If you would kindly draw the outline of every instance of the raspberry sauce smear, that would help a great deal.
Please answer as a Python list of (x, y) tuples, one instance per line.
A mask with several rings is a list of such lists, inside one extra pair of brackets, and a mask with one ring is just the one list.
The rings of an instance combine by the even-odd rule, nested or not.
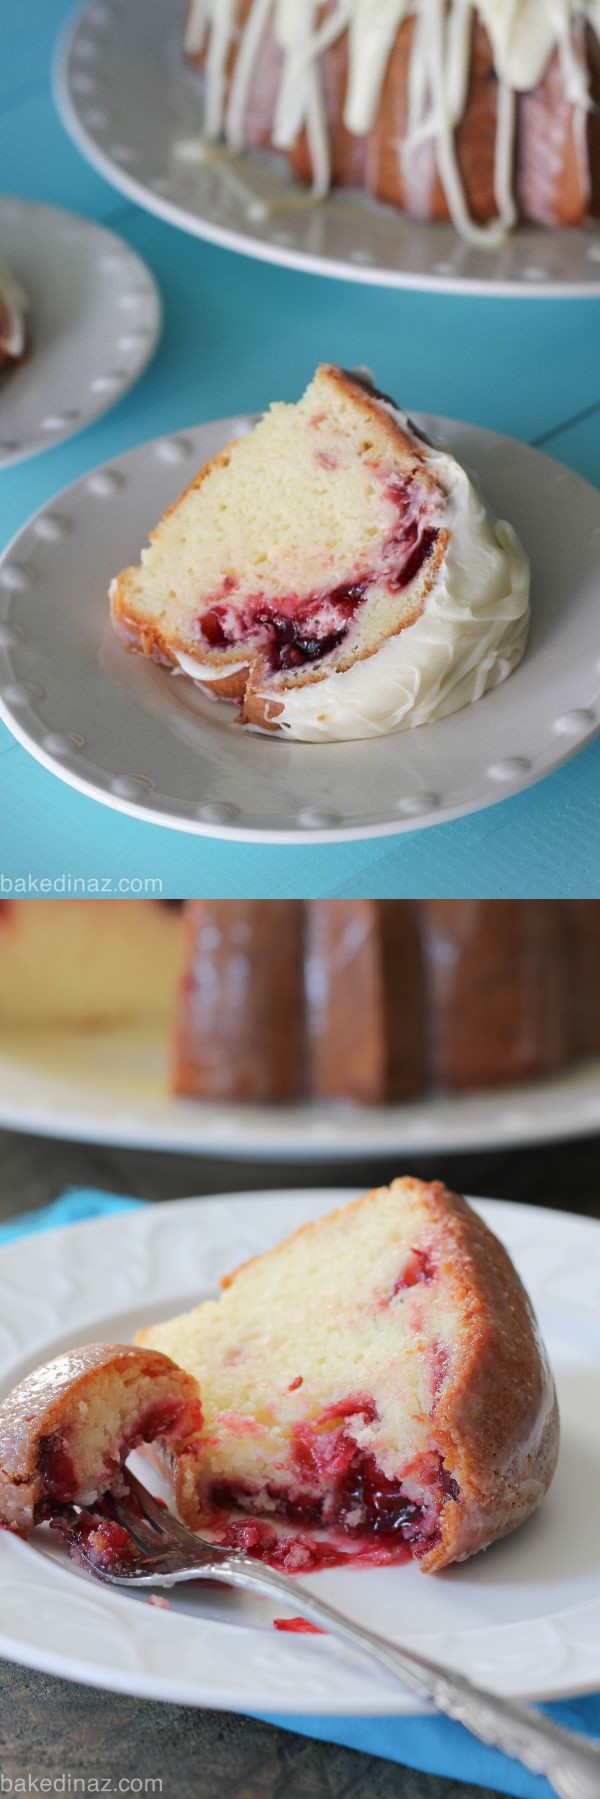
[(341, 647), (366, 600), (377, 585), (386, 587), (391, 596), (401, 594), (418, 576), (435, 548), (440, 529), (428, 518), (425, 498), (410, 481), (389, 480), (385, 492), (397, 516), (379, 551), (379, 559), (372, 568), (357, 567), (349, 580), (306, 596), (292, 593), (274, 600), (263, 593), (250, 594), (241, 602), (235, 598), (238, 582), (228, 575), (198, 620), (199, 636), (210, 650), (221, 651), (238, 648), (248, 643), (265, 657), (273, 674), (314, 665)]
[[(417, 1455), (395, 1478), (385, 1475), (371, 1450), (359, 1447), (349, 1425), (352, 1418), (369, 1425), (378, 1416), (374, 1402), (369, 1395), (354, 1394), (332, 1404), (317, 1419), (299, 1424), (293, 1435), (287, 1484), (271, 1482), (261, 1494), (248, 1483), (215, 1482), (211, 1495), (214, 1512), (211, 1522), (222, 1544), (289, 1573), (306, 1573), (342, 1565), (389, 1565), (425, 1555), (439, 1538), (441, 1513), (449, 1499), (460, 1503), (459, 1491), (436, 1449)], [(416, 1259), (408, 1266), (415, 1284), (427, 1276), (428, 1263)], [(276, 1527), (276, 1519), (298, 1527), (293, 1536)], [(269, 1520), (251, 1514), (264, 1511), (266, 1500), (271, 1514)]]

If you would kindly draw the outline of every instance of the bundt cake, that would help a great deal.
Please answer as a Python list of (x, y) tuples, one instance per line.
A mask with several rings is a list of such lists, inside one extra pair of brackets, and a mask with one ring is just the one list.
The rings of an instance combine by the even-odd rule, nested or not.
[(344, 1100), (383, 1105), (433, 1093), (469, 1092), (543, 1078), (600, 1052), (600, 901), (432, 900), (203, 900), (190, 902), (14, 900), (0, 902), (0, 1023), (14, 1052), (19, 1026), (99, 1030), (139, 1023), (163, 1042), (166, 1065), (171, 1041), (171, 1087), (176, 1093), (201, 1100), (264, 1103)]
[(138, 1444), (158, 1439), (177, 1447), (186, 1468), (192, 1444), (202, 1424), (196, 1382), (160, 1352), (123, 1345), (99, 1343), (73, 1349), (32, 1372), (0, 1405), (0, 1525), (25, 1535), (41, 1522), (70, 1505), (91, 1506), (106, 1493), (130, 1451)]
[[(464, 1558), (510, 1532), (537, 1508), (550, 1484), (558, 1454), (558, 1413), (553, 1381), (529, 1301), (505, 1249), (464, 1201), (438, 1184), (404, 1178), (316, 1221), (224, 1280), (222, 1296), (181, 1317), (139, 1332), (139, 1344), (166, 1352), (199, 1383), (205, 1425), (197, 1455), (178, 1473), (179, 1514), (194, 1527), (225, 1525), (224, 1540), (297, 1572), (353, 1551), (385, 1562), (407, 1547), (427, 1573)], [(284, 1519), (305, 1527), (298, 1538), (278, 1538), (272, 1520)], [(336, 1534), (329, 1549), (305, 1534), (306, 1526), (326, 1526)], [(269, 1519), (267, 1526), (229, 1520), (240, 1509)], [(168, 1460), (177, 1469), (177, 1450)]]
[(24, 291), (6, 264), (0, 262), (0, 369), (22, 361), (26, 348), (28, 303)]
[(510, 525), (493, 520), (468, 475), (449, 452), (433, 449), (393, 404), (357, 375), (322, 365), (298, 405), (275, 405), (250, 434), (237, 439), (204, 467), (152, 535), (140, 566), (124, 571), (111, 585), (112, 622), (126, 644), (185, 672), (217, 698), (238, 700), (244, 722), (307, 741), (364, 738), (426, 723), (459, 709), (505, 679), (524, 655), (529, 619), (529, 564)]
[(321, 197), (333, 184), (360, 188), (416, 219), (451, 219), (465, 239), (495, 244), (520, 218), (543, 226), (572, 226), (600, 213), (600, 15), (597, 0), (402, 0), (377, 5), (358, 0), (190, 0), (185, 36), (186, 55), (203, 74), (205, 91), (204, 132), (209, 139), (223, 139), (234, 151), (274, 148), (288, 154), (295, 177)]
[(428, 1090), (452, 1092), (484, 1089), (543, 1077), (587, 1054), (600, 1053), (600, 902), (443, 900), (399, 901), (202, 901), (190, 902), (185, 913), (186, 952), (175, 1042), (175, 1088), (198, 1098), (263, 1101), (305, 1098), (384, 1104), (413, 1097)]

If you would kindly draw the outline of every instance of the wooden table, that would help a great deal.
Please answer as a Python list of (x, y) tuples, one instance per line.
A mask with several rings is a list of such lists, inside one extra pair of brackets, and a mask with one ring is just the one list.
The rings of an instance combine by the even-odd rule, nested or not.
[[(294, 1799), (360, 1799), (465, 1799), (476, 1791), (481, 1799), (492, 1799), (490, 1792), (431, 1777), (334, 1745), (322, 1744), (239, 1716), (139, 1701), (85, 1688), (6, 1663), (0, 1665), (0, 1688), (3, 1700), (0, 1733), (0, 1767), (10, 1779), (71, 1776), (71, 1792), (75, 1778), (99, 1783), (89, 1791), (118, 1791), (119, 1780), (162, 1780), (162, 1799), (184, 1799), (201, 1793), (203, 1799), (277, 1799), (290, 1793)], [(0, 1218), (40, 1207), (71, 1185), (94, 1186), (157, 1200), (213, 1192), (312, 1184), (357, 1185), (390, 1178), (398, 1169), (389, 1162), (366, 1169), (355, 1166), (311, 1167), (200, 1161), (196, 1158), (148, 1154), (0, 1133)], [(560, 1207), (600, 1217), (600, 1137), (579, 1142), (489, 1156), (444, 1157), (443, 1168), (433, 1159), (411, 1158), (411, 1172), (429, 1177), (442, 1173), (449, 1183), (470, 1192)]]

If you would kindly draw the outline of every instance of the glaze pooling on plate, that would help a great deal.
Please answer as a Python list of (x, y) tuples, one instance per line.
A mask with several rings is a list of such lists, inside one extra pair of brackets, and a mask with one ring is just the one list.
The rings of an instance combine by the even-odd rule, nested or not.
[[(407, 185), (420, 181), (417, 155), (424, 142), (435, 143), (436, 158), (451, 218), (461, 234), (473, 244), (498, 244), (517, 220), (513, 174), (517, 118), (515, 96), (536, 88), (558, 50), (566, 100), (576, 109), (576, 137), (591, 105), (589, 82), (572, 34), (589, 24), (600, 36), (600, 5), (593, 0), (476, 0), (381, 0), (337, 0), (322, 20), (319, 0), (252, 0), (249, 9), (238, 0), (191, 0), (184, 44), (188, 55), (206, 54), (206, 134), (211, 139), (223, 135), (234, 150), (245, 147), (248, 104), (265, 33), (270, 25), (283, 60), (272, 132), (273, 145), (287, 152), (306, 130), (316, 195), (324, 195), (332, 184), (331, 147), (320, 59), (345, 31), (348, 35), (348, 75), (343, 124), (352, 135), (365, 136), (375, 124), (391, 52), (403, 21), (415, 19), (409, 77), (408, 129), (402, 155)], [(478, 17), (490, 38), (498, 80), (494, 190), (499, 220), (480, 228), (470, 217), (453, 136), (465, 113), (468, 97), (473, 18)], [(228, 63), (234, 46), (237, 51), (233, 77), (228, 85)]]
[(165, 1098), (164, 1033), (149, 1019), (142, 1026), (72, 1032), (4, 1027), (0, 1039), (0, 1121), (6, 1128), (76, 1140), (178, 1152), (314, 1162), (338, 1158), (350, 1152), (356, 1157), (422, 1154), (515, 1147), (600, 1131), (600, 1061), (593, 1059), (564, 1076), (476, 1096), (435, 1097), (384, 1107), (325, 1105), (192, 1103)]

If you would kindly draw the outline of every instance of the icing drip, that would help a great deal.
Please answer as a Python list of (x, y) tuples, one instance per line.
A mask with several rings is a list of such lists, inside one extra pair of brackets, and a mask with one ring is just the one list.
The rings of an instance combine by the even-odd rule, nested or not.
[[(375, 124), (388, 63), (401, 24), (410, 16), (417, 21), (409, 69), (408, 133), (402, 151), (406, 187), (417, 212), (422, 211), (437, 165), (452, 220), (462, 236), (475, 243), (496, 243), (517, 219), (512, 178), (517, 96), (538, 86), (554, 53), (558, 52), (566, 98), (576, 109), (575, 128), (582, 134), (589, 98), (584, 60), (578, 52), (578, 35), (588, 23), (600, 37), (600, 0), (332, 0), (324, 19), (322, 0), (253, 0), (242, 18), (241, 0), (190, 0), (184, 47), (189, 55), (206, 54), (206, 135), (212, 139), (223, 135), (234, 150), (243, 150), (249, 97), (265, 32), (271, 28), (284, 57), (272, 135), (275, 147), (288, 151), (305, 128), (312, 162), (314, 194), (319, 197), (327, 193), (331, 179), (330, 141), (322, 76), (322, 55), (346, 31), (348, 35), (348, 76), (343, 124), (356, 136), (366, 136)], [(465, 111), (468, 96), (473, 22), (478, 17), (490, 39), (498, 81), (495, 189), (499, 217), (485, 227), (476, 226), (469, 214), (455, 148), (455, 130)], [(229, 55), (235, 44), (238, 51), (228, 96)]]
[(495, 159), (495, 196), (499, 215), (505, 229), (509, 230), (516, 224), (517, 212), (514, 198), (512, 176), (516, 120), (516, 103), (514, 90), (502, 79), (498, 86), (498, 102)]

